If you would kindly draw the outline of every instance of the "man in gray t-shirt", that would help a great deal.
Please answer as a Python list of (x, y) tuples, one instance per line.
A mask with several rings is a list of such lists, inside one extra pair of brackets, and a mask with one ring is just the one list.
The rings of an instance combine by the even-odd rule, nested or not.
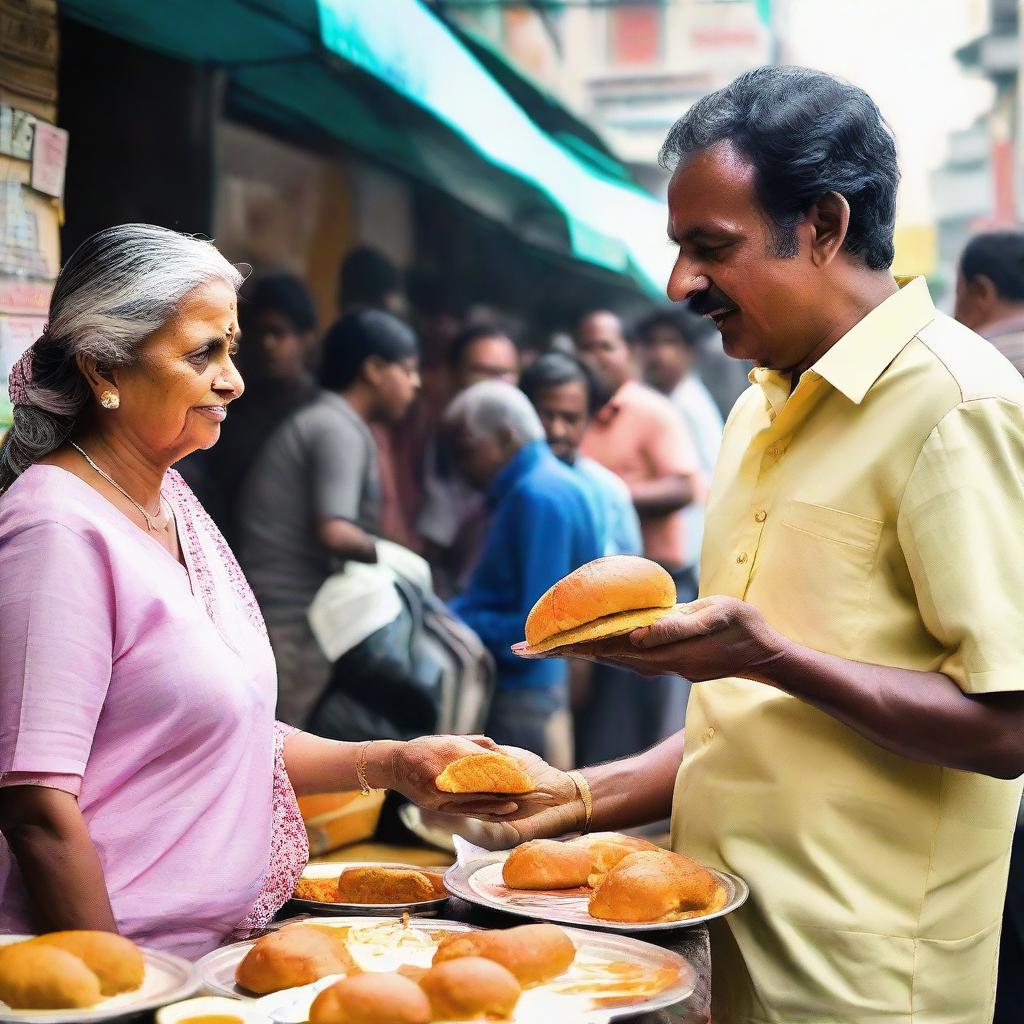
[(316, 644), (305, 615), (320, 585), (347, 561), (376, 562), (375, 534), (379, 531), (380, 493), (377, 449), (369, 424), (396, 421), (403, 417), (419, 386), (417, 344), (413, 331), (390, 314), (369, 309), (345, 317), (329, 330), (324, 340), (320, 383), (324, 389), (314, 402), (292, 415), (270, 437), (244, 483), (239, 509), (240, 560), (264, 614), (277, 660), (279, 688), (278, 718), (301, 727), (327, 681), (330, 667)]

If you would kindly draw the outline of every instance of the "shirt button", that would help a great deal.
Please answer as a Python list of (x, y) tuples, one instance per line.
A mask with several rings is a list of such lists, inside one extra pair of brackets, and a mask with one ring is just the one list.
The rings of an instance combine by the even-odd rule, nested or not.
[(772, 446), (767, 449), (767, 453), (771, 458), (775, 459), (780, 457), (782, 453), (782, 449), (778, 446)]
[(758, 523), (763, 523), (766, 519), (766, 512), (763, 510), (757, 510), (754, 515), (754, 520)]
[(744, 564), (747, 560), (748, 556), (746, 552), (741, 552), (736, 559), (737, 564)]
[(705, 729), (703, 734), (703, 738), (705, 742), (710, 742), (714, 739), (716, 732), (715, 727), (710, 726)]

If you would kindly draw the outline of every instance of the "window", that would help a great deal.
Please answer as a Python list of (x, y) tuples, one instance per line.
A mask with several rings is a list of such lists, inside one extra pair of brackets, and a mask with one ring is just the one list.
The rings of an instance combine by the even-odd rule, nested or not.
[(661, 59), (662, 50), (663, 6), (659, 4), (644, 4), (619, 7), (608, 10), (608, 63), (614, 66), (642, 66), (654, 64)]

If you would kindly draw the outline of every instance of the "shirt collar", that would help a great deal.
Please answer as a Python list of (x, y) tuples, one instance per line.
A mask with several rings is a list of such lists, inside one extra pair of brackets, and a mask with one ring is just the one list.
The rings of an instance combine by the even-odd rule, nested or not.
[(487, 503), (493, 507), (514, 487), (516, 483), (542, 459), (550, 453), (545, 440), (537, 440), (524, 445), (495, 477), (487, 491)]
[(886, 368), (916, 334), (935, 319), (936, 313), (924, 277), (896, 278), (901, 288), (872, 310), (830, 348), (810, 369), (824, 379), (853, 402), (858, 405)]
[(978, 332), (987, 340), (1003, 337), (1008, 334), (1014, 334), (1024, 332), (1024, 312), (993, 323)]

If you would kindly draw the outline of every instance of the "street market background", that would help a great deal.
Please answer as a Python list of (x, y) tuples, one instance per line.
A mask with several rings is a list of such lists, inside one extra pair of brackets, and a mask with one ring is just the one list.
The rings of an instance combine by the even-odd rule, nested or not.
[(957, 255), (971, 232), (1024, 221), (1020, 0), (250, 0), (0, 0), (0, 430), (9, 419), (6, 372), (41, 330), (60, 259), (96, 229), (121, 221), (147, 221), (213, 237), (230, 259), (251, 264), (256, 274), (292, 271), (311, 287), (322, 324), (334, 319), (336, 268), (353, 247), (372, 244), (411, 275), (444, 280), (541, 340), (565, 329), (578, 310), (596, 304), (641, 311), (659, 298), (672, 256), (665, 239), (665, 175), (656, 162), (667, 127), (698, 98), (748, 68), (771, 62), (807, 64), (844, 76), (870, 91), (897, 134), (904, 177), (897, 234), (897, 273), (925, 274), (940, 304), (949, 308)]

